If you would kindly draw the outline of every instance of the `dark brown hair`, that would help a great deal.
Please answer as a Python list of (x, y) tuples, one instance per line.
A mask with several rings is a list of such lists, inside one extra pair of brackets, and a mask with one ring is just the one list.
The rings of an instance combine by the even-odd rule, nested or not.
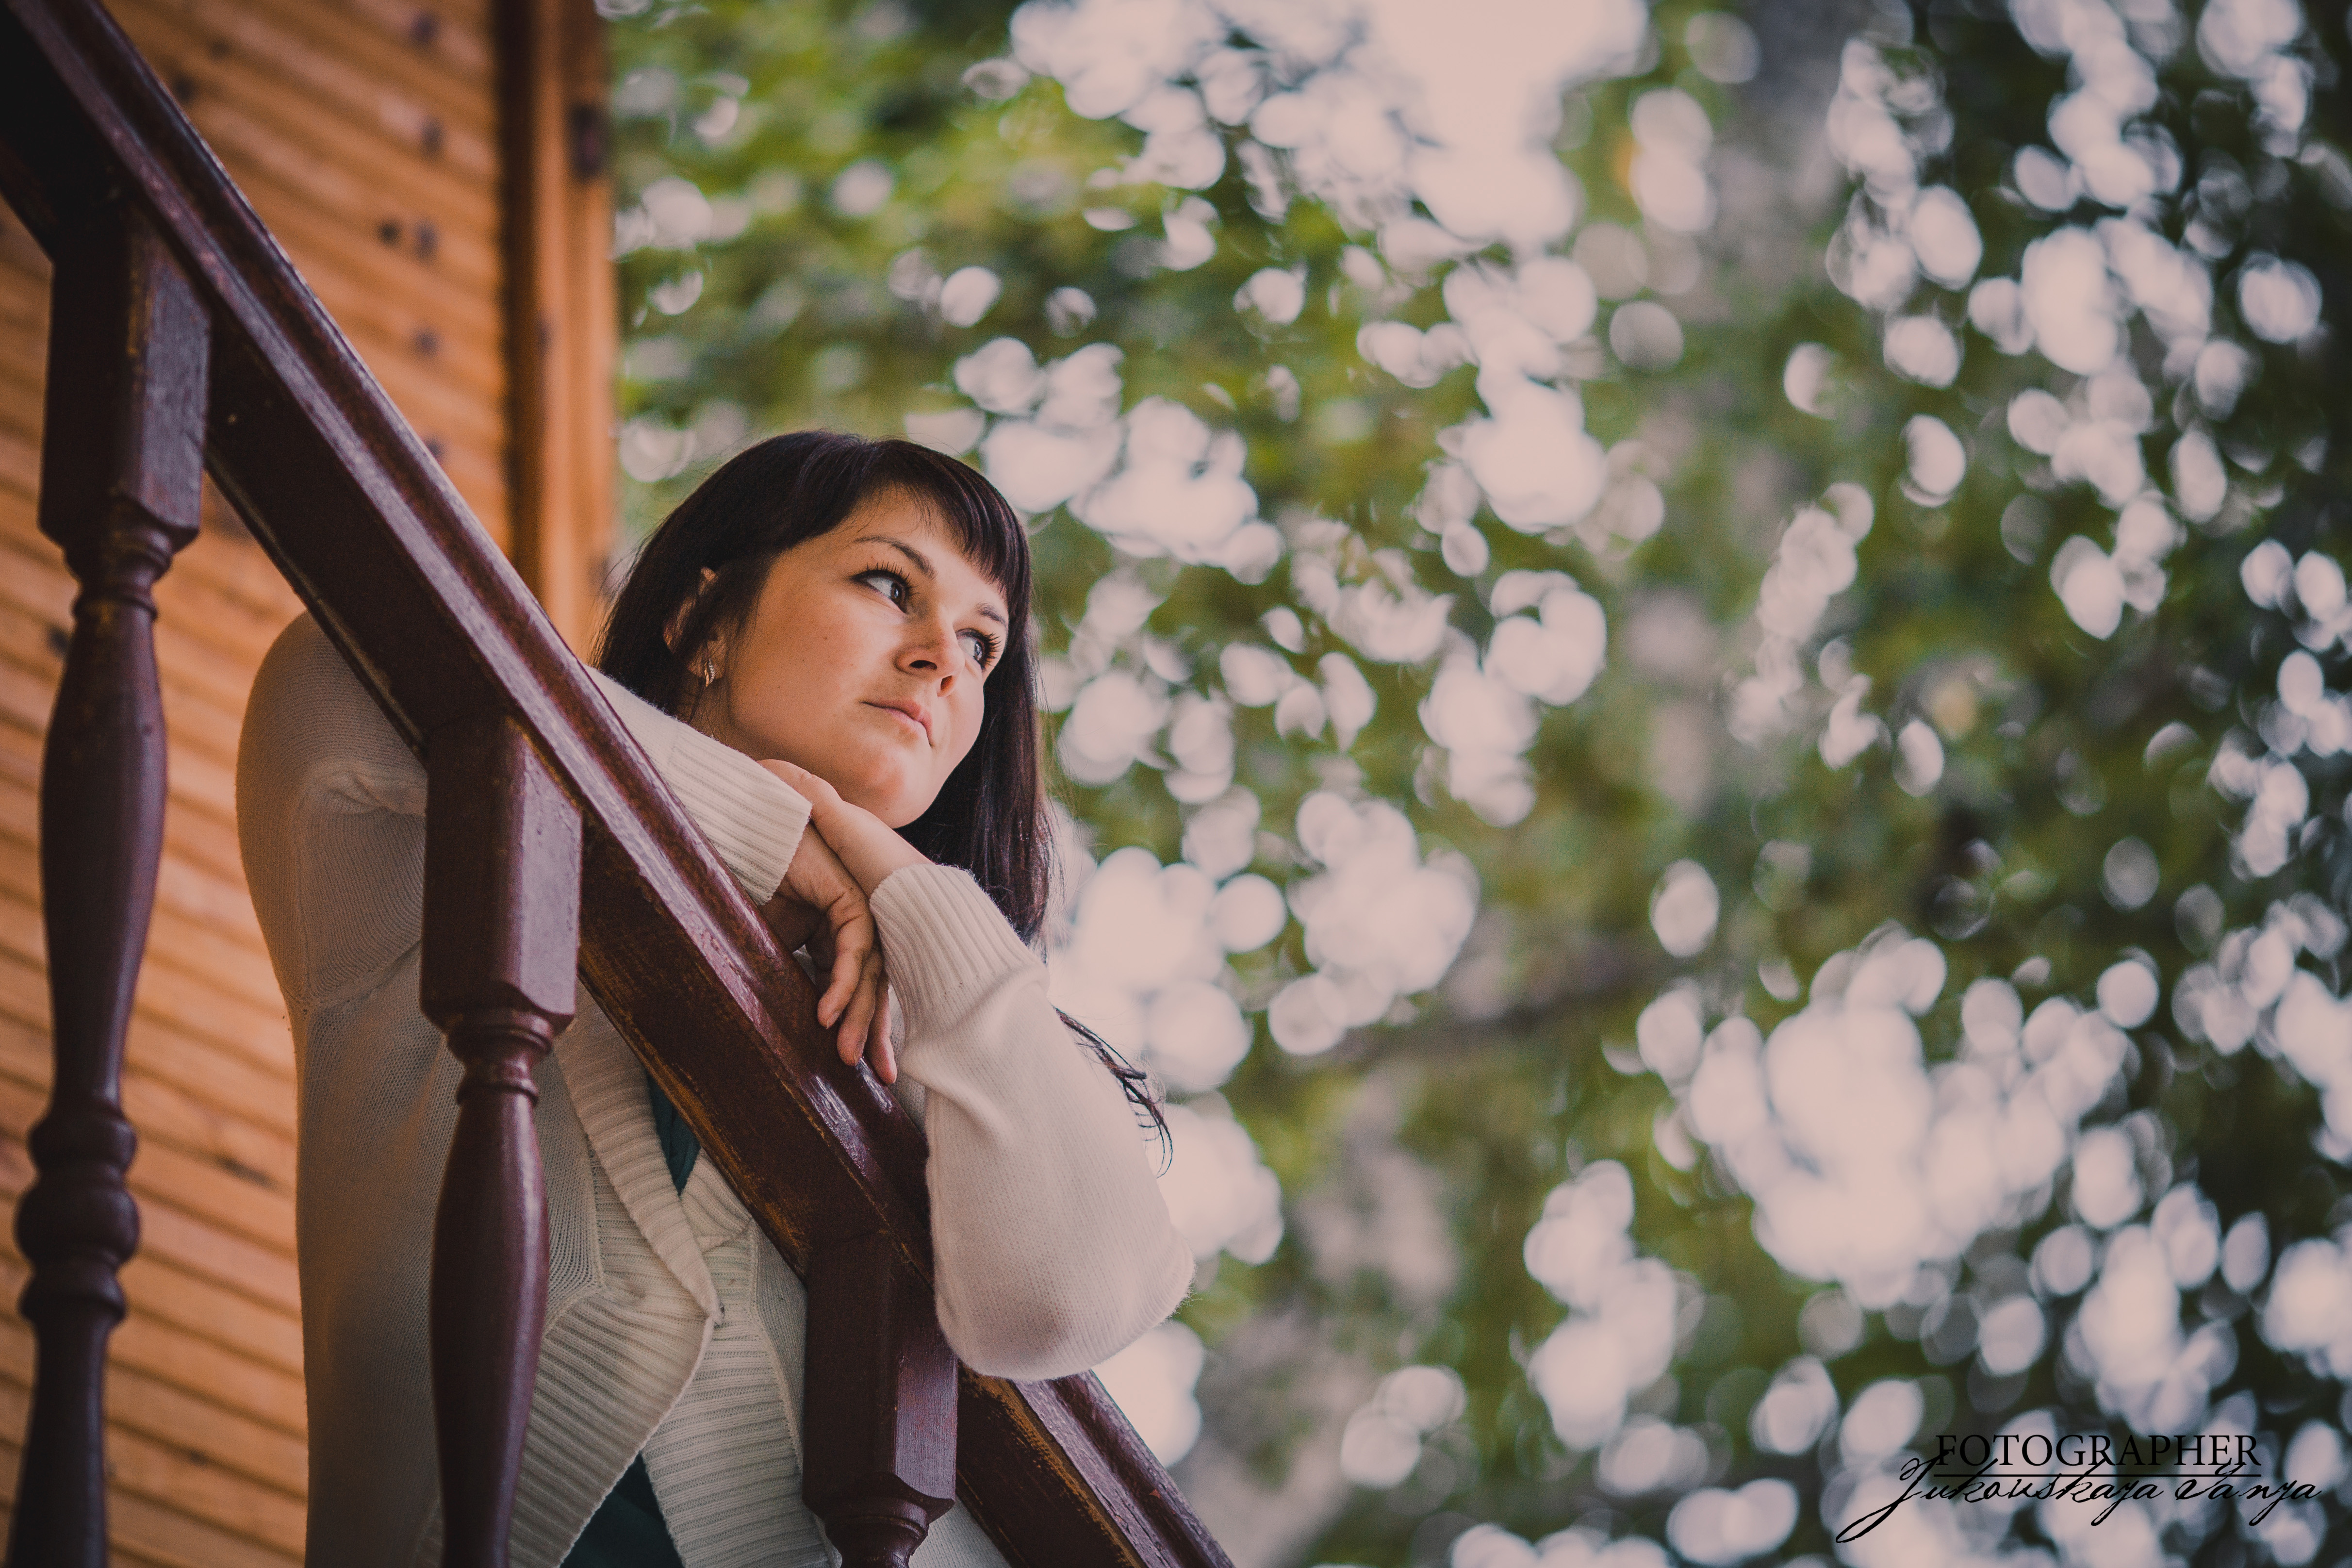
[(1034, 942), (1044, 921), (1051, 879), (1051, 839), (1041, 772), (1028, 542), (1020, 521), (992, 485), (962, 462), (914, 444), (814, 430), (767, 438), (730, 459), (692, 492), (648, 539), (613, 608), (597, 661), (604, 672), (663, 711), (683, 715), (698, 688), (691, 666), (712, 634), (743, 625), (776, 560), (793, 546), (831, 531), (869, 496), (898, 492), (929, 507), (973, 563), (1004, 595), (1007, 614), (1004, 647), (983, 688), (984, 711), (972, 746), (926, 813), (901, 831), (929, 858), (969, 870), (1024, 940)]
[[(793, 546), (829, 532), (871, 496), (902, 494), (929, 508), (972, 563), (1005, 595), (1004, 645), (983, 686), (984, 710), (973, 745), (923, 815), (899, 831), (928, 858), (969, 871), (1026, 943), (1035, 944), (1045, 918), (1053, 878), (1052, 831), (1044, 782), (1027, 535), (1017, 514), (986, 479), (961, 461), (905, 440), (872, 440), (832, 431), (806, 431), (763, 439), (730, 459), (701, 483), (646, 541), (612, 609), (595, 662), (604, 672), (664, 712), (681, 715), (699, 689), (691, 668), (711, 636), (743, 625), (776, 560)], [(1139, 1072), (1090, 1030), (1064, 1015), (1164, 1135), (1164, 1122)]]

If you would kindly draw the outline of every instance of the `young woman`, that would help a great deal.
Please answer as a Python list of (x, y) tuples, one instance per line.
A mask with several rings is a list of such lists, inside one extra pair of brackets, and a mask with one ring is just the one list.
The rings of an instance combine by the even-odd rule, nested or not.
[[(614, 608), (597, 678), (625, 726), (788, 946), (806, 944), (821, 969), (819, 1022), (894, 1088), (928, 1131), (939, 1316), (951, 1346), (981, 1372), (1047, 1378), (1093, 1365), (1158, 1322), (1183, 1295), (1193, 1263), (1158, 1195), (1131, 1083), (1053, 1009), (1035, 952), (1050, 875), (1032, 672), (1026, 535), (1001, 496), (966, 466), (909, 444), (812, 432), (762, 442), (714, 473), (650, 539)], [(454, 1118), (457, 1067), (417, 1007), (425, 773), (307, 617), (282, 636), (257, 676), (240, 750), (237, 812), (248, 880), (290, 1016), (299, 1069), (299, 1239), (310, 1426), (310, 1561), (360, 1568), (437, 1563), (440, 1524), (427, 1361), (426, 1296), (433, 1216)], [(794, 1276), (586, 994), (541, 1070), (538, 1120), (552, 1235), (548, 1312), (511, 1542), (516, 1568), (826, 1564), (826, 1547), (799, 1497), (803, 1292)], [(1002, 1562), (961, 1507), (940, 1521), (917, 1559), (926, 1568)]]

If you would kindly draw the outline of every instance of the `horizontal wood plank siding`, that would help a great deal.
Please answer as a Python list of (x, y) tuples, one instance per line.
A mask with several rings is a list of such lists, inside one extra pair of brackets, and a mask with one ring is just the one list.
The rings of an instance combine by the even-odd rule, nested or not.
[[(182, 1568), (283, 1567), (302, 1558), (306, 1474), (302, 1351), (293, 1234), (294, 1068), (284, 1013), (249, 903), (235, 841), (234, 751), (254, 669), (298, 603), (268, 563), (208, 492), (205, 531), (160, 585), (157, 642), (171, 745), (164, 864), (128, 1052), (124, 1103), (142, 1142), (129, 1178), (142, 1212), (142, 1248), (122, 1275), (131, 1313), (112, 1342), (108, 1388), (113, 1545), (118, 1562)], [(497, 89), (489, 0), (110, 0), (116, 16), (182, 102), (364, 360), (431, 447), (478, 518), (507, 542), (510, 475)], [(50, 1052), (37, 864), (38, 761), (75, 588), (35, 518), (47, 306), (47, 264), (12, 216), (0, 207), (0, 1194), (12, 1204), (31, 1178), (22, 1139), (47, 1095)], [(15, 1483), (32, 1361), (31, 1331), (11, 1312), (0, 1317), (0, 1514)], [(26, 1278), (13, 1243), (0, 1239), (0, 1290), (12, 1303)]]
[(359, 353), (431, 447), (478, 518), (505, 543), (507, 496), (495, 92), (487, 9), (435, 4), (387, 5), (311, 0), (110, 0), (112, 12), (180, 101)]

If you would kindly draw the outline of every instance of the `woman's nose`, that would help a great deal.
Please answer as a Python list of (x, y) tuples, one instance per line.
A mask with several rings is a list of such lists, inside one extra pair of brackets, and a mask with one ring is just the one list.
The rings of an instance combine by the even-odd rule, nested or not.
[(928, 621), (911, 626), (899, 652), (899, 667), (911, 672), (940, 678), (943, 683), (953, 680), (959, 666), (954, 629), (944, 623)]

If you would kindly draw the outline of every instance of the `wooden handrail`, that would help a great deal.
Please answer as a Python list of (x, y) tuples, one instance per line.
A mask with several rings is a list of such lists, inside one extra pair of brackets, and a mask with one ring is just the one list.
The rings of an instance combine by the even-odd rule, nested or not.
[[(210, 474), (411, 746), (479, 727), (511, 726), (578, 813), (582, 830), (580, 973), (783, 1255), (804, 1276), (819, 1255), (879, 1235), (895, 1255), (894, 1270), (928, 1287), (931, 1277), (921, 1132), (867, 1073), (841, 1064), (814, 1026), (811, 987), (712, 856), (510, 568), (324, 312), (194, 129), (97, 0), (5, 0), (0, 6), (0, 191), (52, 257), (75, 224), (138, 218), (167, 250), (210, 326), (205, 462)], [(1228, 1561), (1091, 1375), (1024, 1384), (959, 1371), (956, 1490), (1011, 1563), (1031, 1568), (1091, 1564), (1210, 1568)]]

